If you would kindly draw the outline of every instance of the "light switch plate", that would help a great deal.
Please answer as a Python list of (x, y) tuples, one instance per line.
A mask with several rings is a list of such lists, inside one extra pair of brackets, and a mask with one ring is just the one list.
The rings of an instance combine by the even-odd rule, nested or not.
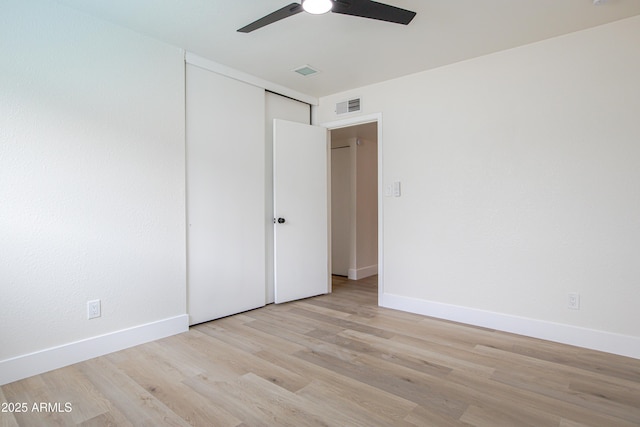
[(393, 185), (393, 196), (396, 197), (400, 197), (401, 195), (401, 183), (400, 181), (396, 181)]

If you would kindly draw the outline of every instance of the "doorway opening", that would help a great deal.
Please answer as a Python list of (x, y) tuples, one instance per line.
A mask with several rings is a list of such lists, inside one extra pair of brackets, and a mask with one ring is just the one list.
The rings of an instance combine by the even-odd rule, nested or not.
[(331, 259), (333, 283), (349, 283), (374, 287), (381, 295), (382, 282), (379, 278), (382, 252), (381, 225), (382, 201), (380, 200), (382, 184), (380, 175), (381, 131), (379, 114), (345, 121), (323, 124), (330, 130), (331, 198)]
[(376, 275), (367, 277), (356, 281), (347, 279), (347, 277), (332, 275), (332, 290), (331, 295), (338, 295), (339, 299), (342, 300), (341, 296), (348, 295), (347, 298), (355, 292), (359, 298), (359, 303), (378, 305), (378, 276)]

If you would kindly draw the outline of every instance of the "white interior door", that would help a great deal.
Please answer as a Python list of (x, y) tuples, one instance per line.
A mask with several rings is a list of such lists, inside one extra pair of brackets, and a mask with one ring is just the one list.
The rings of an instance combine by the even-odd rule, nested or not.
[(275, 119), (274, 124), (274, 222), (275, 247), (274, 251), (275, 263), (275, 302), (280, 303), (322, 294), (329, 292), (330, 280), (328, 254), (328, 145), (327, 130), (324, 128)]
[(270, 92), (265, 92), (265, 99), (266, 128), (265, 149), (265, 212), (268, 213), (264, 216), (266, 231), (266, 240), (265, 244), (266, 254), (266, 304), (275, 303), (274, 277), (274, 245), (273, 208), (274, 199), (273, 192), (273, 118), (306, 124), (310, 124), (310, 105), (305, 103)]

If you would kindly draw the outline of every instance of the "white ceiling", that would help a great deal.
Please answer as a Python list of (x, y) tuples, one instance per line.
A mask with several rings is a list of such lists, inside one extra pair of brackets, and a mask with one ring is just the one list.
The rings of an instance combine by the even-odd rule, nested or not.
[[(530, 43), (640, 14), (640, 0), (604, 0), (595, 6), (592, 0), (379, 0), (385, 3), (417, 12), (417, 16), (409, 26), (400, 25), (332, 13), (316, 16), (302, 13), (275, 23), (249, 34), (237, 33), (237, 29), (288, 4), (293, 0), (57, 0), (63, 4), (183, 48), (205, 58), (309, 95), (319, 97)], [(318, 68), (322, 73), (309, 77), (301, 77), (290, 70), (305, 64)]]

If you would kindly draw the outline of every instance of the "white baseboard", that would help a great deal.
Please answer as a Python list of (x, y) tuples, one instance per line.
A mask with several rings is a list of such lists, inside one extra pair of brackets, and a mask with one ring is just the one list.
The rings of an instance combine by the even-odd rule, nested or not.
[(459, 306), (389, 294), (383, 294), (379, 304), (384, 307), (462, 323), (561, 343), (605, 352), (633, 358), (640, 359), (640, 337), (636, 337), (544, 321)]
[(364, 267), (357, 269), (348, 269), (348, 278), (351, 280), (358, 280), (363, 278), (372, 276), (378, 274), (378, 265), (372, 265), (370, 266)]
[(134, 346), (188, 331), (189, 325), (188, 314), (177, 316), (86, 339), (1, 361), (0, 362), (0, 385), (6, 384), (35, 375)]

